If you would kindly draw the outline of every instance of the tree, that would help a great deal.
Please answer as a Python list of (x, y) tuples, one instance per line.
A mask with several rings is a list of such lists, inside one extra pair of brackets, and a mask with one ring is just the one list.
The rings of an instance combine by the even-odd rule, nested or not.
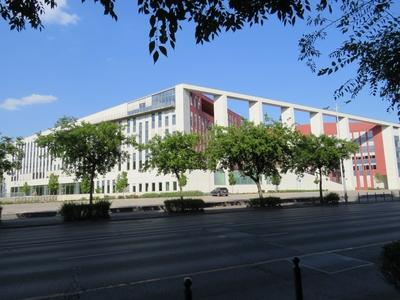
[(339, 170), (341, 161), (348, 158), (357, 151), (358, 145), (351, 141), (342, 140), (335, 137), (326, 135), (316, 136), (312, 134), (310, 135), (305, 135), (299, 136), (295, 151), (292, 168), (296, 173), (301, 174), (307, 173), (315, 175), (318, 179), (319, 187), (320, 204), (324, 203), (322, 190), (323, 175), (327, 176), (332, 171)]
[(271, 184), (275, 186), (276, 190), (277, 191), (278, 191), (280, 183), (281, 183), (281, 178), (280, 174), (275, 174), (271, 176), (270, 181), (271, 179)]
[(119, 193), (125, 192), (126, 188), (128, 187), (128, 183), (127, 172), (126, 173), (125, 171), (120, 174), (118, 174), (116, 182), (116, 191)]
[[(82, 194), (86, 194), (90, 193), (90, 182), (88, 177), (84, 177), (80, 183), (80, 191)], [(96, 188), (96, 191), (94, 192), (98, 193)]]
[(28, 196), (30, 192), (30, 188), (27, 182), (25, 182), (23, 186), (21, 188), (21, 192), (24, 193), (25, 196)]
[(58, 182), (59, 177), (58, 175), (54, 175), (52, 172), (49, 177), (48, 185), (48, 189), (51, 195), (56, 195), (58, 193), (59, 185), (59, 180)]
[(21, 163), (24, 155), (23, 148), (23, 143), (21, 138), (13, 139), (9, 137), (0, 135), (0, 195), (3, 188), (3, 182), (4, 174), (11, 174), (15, 171), (21, 168)]
[(379, 173), (376, 173), (374, 177), (375, 177), (376, 182), (379, 184), (383, 184), (386, 189), (387, 183), (387, 175), (383, 175)]
[(64, 117), (56, 123), (57, 127), (51, 129), (49, 134), (43, 135), (39, 134), (37, 138), (37, 144), (41, 147), (47, 147), (51, 156), (63, 159), (62, 170), (67, 174), (74, 174), (77, 180), (88, 179), (90, 184), (89, 193), (90, 208), (93, 204), (94, 179), (98, 175), (103, 175), (110, 171), (119, 161), (124, 161), (127, 156), (127, 152), (121, 148), (124, 145), (134, 144), (132, 140), (125, 137), (123, 132), (123, 128), (117, 124), (109, 122), (103, 122), (96, 124), (92, 124), (85, 122), (78, 122), (73, 119)]
[(180, 197), (183, 201), (182, 188), (187, 182), (186, 172), (190, 172), (197, 169), (205, 169), (205, 164), (203, 154), (195, 150), (195, 148), (199, 141), (199, 136), (195, 134), (189, 133), (175, 132), (171, 134), (168, 134), (163, 138), (159, 136), (155, 136), (146, 144), (140, 146), (140, 150), (149, 150), (149, 155), (142, 169), (145, 171), (152, 169), (156, 169), (158, 174), (173, 174), (177, 179), (181, 195)]
[(263, 124), (256, 125), (245, 120), (239, 127), (233, 126), (226, 127), (214, 126), (210, 132), (209, 143), (206, 152), (210, 170), (226, 169), (230, 172), (239, 171), (242, 175), (250, 177), (255, 183), (257, 187), (259, 198), (263, 198), (263, 194), (261, 185), (262, 175), (269, 177), (278, 175), (280, 171), (285, 172), (287, 169), (291, 160), (293, 143), (292, 140), (297, 133), (285, 126), (279, 123)]

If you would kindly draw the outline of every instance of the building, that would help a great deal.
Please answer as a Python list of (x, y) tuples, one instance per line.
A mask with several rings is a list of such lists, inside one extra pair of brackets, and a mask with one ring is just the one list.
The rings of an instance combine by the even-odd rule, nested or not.
[[(242, 117), (228, 108), (229, 100), (242, 101), (247, 105), (249, 119), (257, 124), (264, 121), (265, 106), (279, 108), (279, 119), (288, 126), (295, 126), (304, 133), (336, 135), (341, 138), (359, 141), (360, 151), (351, 159), (344, 162), (345, 177), (347, 189), (351, 190), (384, 187), (391, 189), (400, 189), (399, 171), (400, 167), (400, 124), (387, 122), (316, 108), (231, 92), (184, 84), (180, 84), (169, 89), (95, 113), (81, 119), (88, 122), (96, 123), (104, 121), (113, 121), (125, 126), (127, 135), (135, 135), (138, 143), (145, 143), (155, 135), (164, 135), (169, 132), (179, 131), (199, 133), (203, 139), (207, 138), (206, 133), (210, 125), (215, 124), (224, 126), (242, 123)], [(21, 188), (25, 182), (31, 187), (30, 195), (47, 195), (48, 176), (52, 173), (59, 175), (60, 195), (79, 194), (80, 186), (73, 178), (62, 173), (62, 163), (59, 159), (50, 157), (45, 149), (37, 148), (34, 135), (24, 139), (25, 156), (22, 162), (22, 168), (6, 177), (2, 195), (21, 195)], [(111, 172), (95, 180), (95, 186), (98, 193), (105, 194), (115, 193), (115, 182), (119, 172), (126, 171), (128, 175), (130, 193), (163, 192), (178, 190), (176, 179), (171, 176), (156, 176), (155, 172), (139, 172), (141, 167), (146, 159), (147, 153), (131, 148), (129, 152), (129, 159), (124, 163), (115, 167)], [(186, 190), (197, 190), (208, 192), (217, 186), (226, 186), (233, 192), (256, 192), (256, 187), (250, 179), (237, 174), (237, 185), (229, 187), (226, 173), (220, 172), (215, 173), (199, 171), (195, 171), (190, 174)], [(314, 176), (306, 174), (302, 179), (293, 174), (284, 174), (280, 188), (287, 190), (308, 190), (317, 189)], [(328, 190), (343, 190), (341, 172), (338, 171), (326, 178), (324, 185)], [(309, 115), (309, 123), (298, 124), (295, 118), (297, 110)], [(377, 172), (385, 178), (385, 182), (377, 183), (376, 176)], [(264, 181), (263, 186), (265, 190), (275, 189), (272, 185)], [(328, 115), (336, 121), (327, 122), (323, 119)]]

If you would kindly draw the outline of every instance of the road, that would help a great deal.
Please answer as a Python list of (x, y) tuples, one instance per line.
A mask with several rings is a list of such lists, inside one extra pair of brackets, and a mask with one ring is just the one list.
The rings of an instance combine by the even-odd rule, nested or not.
[(314, 207), (293, 209), (255, 210), (207, 215), (197, 215), (114, 222), (93, 222), (41, 227), (0, 230), (0, 299), (183, 299), (183, 277), (190, 276), (193, 280), (193, 299), (295, 299), (294, 294), (291, 258), (299, 256), (301, 261), (305, 299), (400, 299), (400, 293), (382, 279), (377, 266), (382, 245), (392, 240), (400, 239), (400, 202), (389, 203), (343, 205), (339, 207)]

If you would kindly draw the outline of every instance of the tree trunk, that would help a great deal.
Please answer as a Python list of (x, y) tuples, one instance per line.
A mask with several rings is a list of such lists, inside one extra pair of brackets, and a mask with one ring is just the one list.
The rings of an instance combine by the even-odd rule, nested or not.
[(263, 198), (263, 194), (260, 180), (258, 179), (256, 182), (257, 187), (258, 191), (259, 198), (261, 199)]
[(92, 218), (93, 204), (93, 199), (94, 183), (94, 176), (92, 173), (90, 176), (90, 187), (89, 204), (89, 218)]
[(319, 168), (319, 191), (320, 203), (322, 206), (324, 202), (323, 198), (322, 185), (322, 168)]

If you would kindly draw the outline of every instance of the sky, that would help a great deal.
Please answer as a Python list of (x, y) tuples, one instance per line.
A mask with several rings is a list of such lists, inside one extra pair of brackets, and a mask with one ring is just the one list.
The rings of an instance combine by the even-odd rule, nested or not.
[[(169, 50), (169, 57), (161, 57), (155, 65), (148, 51), (148, 18), (137, 13), (136, 1), (117, 1), (116, 10), (119, 18), (117, 22), (104, 15), (100, 5), (87, 0), (83, 5), (79, 1), (59, 0), (57, 9), (46, 13), (44, 17), (45, 30), (39, 31), (28, 28), (22, 32), (11, 31), (4, 21), (0, 19), (0, 34), (2, 38), (0, 88), (0, 134), (14, 137), (31, 135), (53, 126), (57, 119), (65, 115), (80, 117), (138, 98), (181, 83), (186, 83), (232, 91), (321, 108), (329, 106), (334, 108), (333, 91), (354, 75), (355, 68), (351, 67), (329, 76), (318, 77), (302, 62), (298, 61), (298, 40), (302, 34), (311, 31), (303, 22), (297, 22), (295, 27), (285, 27), (273, 18), (262, 27), (258, 26), (233, 33), (225, 33), (210, 43), (196, 46), (192, 24), (185, 24), (177, 36), (176, 50)], [(398, 123), (396, 112), (386, 112), (387, 103), (376, 97), (370, 95), (367, 88), (349, 105), (338, 101), (339, 111)], [(331, 48), (340, 43), (340, 37), (333, 35), (321, 46), (326, 56)]]

